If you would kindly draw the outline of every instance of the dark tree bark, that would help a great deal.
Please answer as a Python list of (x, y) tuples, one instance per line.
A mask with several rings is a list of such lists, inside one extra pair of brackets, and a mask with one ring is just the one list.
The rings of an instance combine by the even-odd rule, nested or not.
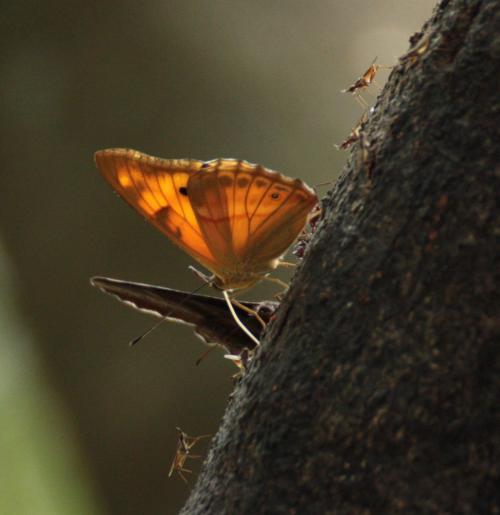
[(499, 513), (499, 432), (500, 376), (499, 249), (498, 198), (500, 190), (499, 140), (500, 2), (488, 0), (443, 0), (421, 32), (411, 37), (412, 51), (394, 68), (343, 174), (326, 202), (325, 218), (293, 283), (246, 376), (237, 384), (212, 449), (182, 514), (356, 514), (395, 513), (416, 514)]

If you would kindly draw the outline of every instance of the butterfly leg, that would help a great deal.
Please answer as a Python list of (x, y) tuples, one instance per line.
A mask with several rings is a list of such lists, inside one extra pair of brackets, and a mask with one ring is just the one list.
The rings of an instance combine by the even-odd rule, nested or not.
[(222, 291), (222, 292), (227, 304), (230, 311), (234, 319), (237, 324), (255, 343), (258, 347), (260, 344), (260, 342), (250, 331), (241, 321), (237, 315), (232, 303), (233, 301), (230, 296), (226, 289)]
[(269, 282), (272, 282), (282, 287), (283, 289), (282, 291), (275, 295), (275, 298), (280, 301), (288, 289), (290, 285), (280, 279), (275, 277), (270, 276), (266, 276), (263, 278)]
[(293, 268), (297, 267), (297, 263), (289, 262), (281, 260), (278, 263), (278, 267), (289, 268)]
[(191, 265), (187, 268), (206, 284), (210, 286), (213, 286), (215, 275), (209, 276), (192, 266)]
[(241, 309), (245, 311), (256, 318), (262, 326), (264, 330), (266, 328), (266, 324), (259, 314), (254, 310), (248, 307), (236, 300), (236, 299), (232, 298), (231, 300), (233, 304), (234, 305)]
[(284, 290), (286, 290), (289, 288), (289, 284), (284, 281), (281, 280), (281, 279), (274, 277), (269, 276), (264, 278), (270, 282), (272, 282), (279, 285), (283, 287)]

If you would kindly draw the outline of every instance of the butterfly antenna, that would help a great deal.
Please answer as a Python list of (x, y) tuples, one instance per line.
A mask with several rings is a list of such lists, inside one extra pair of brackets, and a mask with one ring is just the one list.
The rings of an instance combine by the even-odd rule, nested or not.
[[(163, 323), (173, 314), (174, 310), (172, 310), (165, 315), (157, 322), (151, 327), (139, 336), (129, 342), (129, 346), (134, 346), (138, 343), (145, 337), (155, 330)], [(191, 292), (178, 304), (177, 308), (178, 308), (187, 302), (193, 295), (197, 293), (208, 284), (203, 282), (203, 284)]]

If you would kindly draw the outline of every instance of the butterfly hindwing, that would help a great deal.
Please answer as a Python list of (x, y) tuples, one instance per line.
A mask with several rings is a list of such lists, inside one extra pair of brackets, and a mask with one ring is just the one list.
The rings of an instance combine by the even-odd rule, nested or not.
[(209, 162), (190, 178), (188, 185), (188, 195), (192, 202), (201, 230), (210, 249), (216, 260), (229, 266), (239, 261), (250, 262), (257, 269), (265, 269), (269, 261), (280, 256), (293, 242), (305, 224), (308, 213), (317, 202), (317, 196), (299, 180), (289, 179), (276, 172), (242, 161), (226, 159)]

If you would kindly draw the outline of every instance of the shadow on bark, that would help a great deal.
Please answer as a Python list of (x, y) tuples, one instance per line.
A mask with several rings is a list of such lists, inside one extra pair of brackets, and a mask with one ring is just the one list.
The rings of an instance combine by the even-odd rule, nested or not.
[(411, 38), (413, 52), (396, 65), (353, 150), (343, 175), (325, 202), (325, 218), (281, 308), (249, 370), (236, 387), (206, 463), (182, 514), (332, 513), (339, 514), (404, 513), (498, 513), (499, 431), (499, 248), (498, 199), (500, 188), (499, 140), (500, 2), (452, 0), (441, 2), (421, 32)]

